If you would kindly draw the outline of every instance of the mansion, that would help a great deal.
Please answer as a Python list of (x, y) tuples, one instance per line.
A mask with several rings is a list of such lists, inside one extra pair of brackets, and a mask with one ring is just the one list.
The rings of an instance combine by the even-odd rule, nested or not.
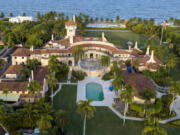
[[(30, 49), (24, 48), (17, 48), (11, 55), (12, 65), (9, 66), (3, 75), (3, 80), (0, 79), (0, 96), (2, 96), (2, 88), (7, 88), (14, 94), (19, 95), (12, 101), (18, 101), (20, 97), (20, 99), (24, 101), (29, 101), (33, 102), (35, 99), (30, 96), (26, 88), (28, 87), (28, 82), (19, 82), (15, 80), (18, 79), (20, 71), (23, 67), (22, 65), (26, 63), (27, 60), (33, 59), (37, 59), (41, 64), (36, 70), (31, 72), (31, 76), (29, 81), (34, 80), (38, 81), (42, 87), (41, 92), (35, 97), (44, 97), (48, 89), (46, 78), (48, 71), (47, 67), (48, 65), (49, 57), (54, 55), (58, 56), (59, 63), (65, 63), (69, 66), (71, 70), (80, 70), (84, 72), (89, 76), (103, 76), (105, 73), (104, 67), (101, 64), (101, 56), (109, 56), (112, 63), (113, 61), (122, 62), (124, 66), (126, 61), (129, 60), (131, 61), (132, 65), (138, 63), (138, 69), (141, 71), (148, 69), (151, 71), (155, 71), (159, 69), (163, 64), (154, 54), (152, 49), (150, 54), (150, 49), (148, 46), (145, 55), (138, 47), (137, 41), (134, 46), (128, 46), (128, 49), (123, 49), (119, 46), (109, 42), (106, 38), (103, 32), (101, 37), (84, 37), (76, 34), (77, 26), (75, 19), (65, 22), (65, 26), (67, 33), (65, 38), (60, 40), (55, 40), (53, 34), (50, 41), (46, 43), (42, 49), (34, 49), (33, 45)], [(147, 84), (151, 90), (152, 86), (147, 78), (142, 75), (130, 74), (123, 74), (129, 78), (129, 82), (134, 84), (135, 88), (143, 90), (145, 89), (140, 86), (144, 86), (143, 82)], [(76, 46), (83, 46), (84, 56), (79, 63), (76, 63), (72, 54), (72, 53)], [(139, 83), (135, 82), (137, 78), (139, 78)], [(137, 98), (138, 97), (138, 93), (136, 93)]]
[[(145, 55), (142, 55), (142, 51), (138, 48), (138, 43), (136, 42), (134, 46), (134, 47), (129, 46), (128, 49), (123, 49), (120, 47), (111, 43), (105, 38), (105, 34), (103, 33), (102, 32), (102, 37), (85, 37), (77, 35), (76, 34), (77, 25), (75, 22), (75, 20), (71, 20), (65, 23), (67, 34), (65, 38), (61, 40), (55, 40), (53, 36), (53, 34), (51, 40), (47, 43), (45, 45), (42, 49), (34, 49), (33, 46), (29, 49), (25, 48), (17, 48), (12, 54), (12, 65), (20, 65), (23, 63), (27, 63), (25, 62), (29, 59), (36, 59), (40, 62), (42, 66), (48, 66), (49, 56), (53, 55), (57, 55), (60, 62), (68, 64), (69, 67), (74, 68), (78, 65), (75, 64), (74, 58), (72, 55), (72, 51), (73, 51), (75, 47), (79, 45), (83, 47), (84, 51), (84, 55), (85, 54), (83, 59), (90, 62), (90, 64), (84, 65), (83, 61), (80, 62), (80, 66), (82, 70), (88, 73), (88, 75), (99, 75), (97, 72), (93, 73), (90, 73), (90, 71), (95, 71), (92, 69), (96, 67), (91, 66), (91, 62), (97, 61), (101, 59), (101, 56), (105, 55), (106, 56), (110, 56), (112, 62), (113, 61), (119, 61), (124, 62), (131, 59), (132, 63), (136, 62), (140, 63), (138, 67), (140, 71), (147, 69), (151, 70), (152, 71), (156, 71), (161, 65), (162, 67), (162, 62), (156, 57), (154, 55), (154, 51), (152, 50), (150, 55), (150, 48), (148, 47)], [(101, 68), (97, 69), (94, 70), (101, 70)]]

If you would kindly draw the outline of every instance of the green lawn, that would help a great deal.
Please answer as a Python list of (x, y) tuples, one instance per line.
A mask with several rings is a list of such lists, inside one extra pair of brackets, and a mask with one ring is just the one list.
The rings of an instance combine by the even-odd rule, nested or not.
[[(143, 122), (140, 122), (127, 120), (125, 125), (123, 128), (122, 124), (123, 120), (121, 119), (112, 112), (109, 108), (105, 107), (96, 107), (95, 117), (89, 120), (87, 120), (86, 135), (140, 135), (143, 128)], [(54, 105), (55, 109), (63, 109), (67, 111), (70, 119), (67, 129), (69, 131), (68, 135), (78, 135), (82, 134), (82, 130), (83, 122), (81, 118), (76, 112), (76, 106), (75, 101), (76, 103), (77, 86), (73, 85), (63, 85), (62, 87), (62, 91), (59, 92), (56, 96), (54, 100)], [(178, 129), (173, 128), (166, 126), (168, 125), (163, 125), (167, 132), (168, 130), (168, 135), (180, 135), (180, 130)]]
[[(126, 42), (127, 43), (129, 41), (133, 42), (134, 44), (137, 40), (139, 44), (139, 48), (140, 47), (144, 48), (143, 47), (147, 42), (149, 37), (142, 35), (137, 34), (132, 32), (127, 32), (119, 31), (117, 32), (105, 32), (105, 35), (109, 42), (113, 43), (117, 45), (121, 45), (123, 48), (127, 48)], [(95, 31), (91, 32), (93, 31), (89, 31), (85, 33), (85, 36), (96, 37), (101, 37), (102, 32)], [(154, 38), (153, 39), (152, 41), (153, 43), (158, 45), (159, 44), (159, 40), (158, 40)]]

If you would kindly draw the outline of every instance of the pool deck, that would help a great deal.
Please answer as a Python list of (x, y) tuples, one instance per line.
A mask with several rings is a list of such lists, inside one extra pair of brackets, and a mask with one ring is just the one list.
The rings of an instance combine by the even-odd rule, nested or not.
[(111, 82), (113, 81), (104, 81), (100, 79), (102, 78), (98, 77), (87, 77), (83, 80), (78, 82), (77, 93), (77, 97), (76, 101), (78, 102), (80, 100), (86, 100), (86, 84), (94, 82), (95, 83), (101, 84), (103, 89), (104, 100), (102, 101), (93, 101), (91, 105), (96, 106), (113, 106), (111, 105), (115, 102), (113, 102), (113, 98), (115, 97), (115, 93), (109, 90), (110, 85), (111, 87)]

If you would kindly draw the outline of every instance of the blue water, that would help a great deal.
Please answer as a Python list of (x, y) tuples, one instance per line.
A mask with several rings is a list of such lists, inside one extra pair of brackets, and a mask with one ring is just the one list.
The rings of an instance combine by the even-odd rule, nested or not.
[(7, 16), (10, 12), (12, 12), (16, 15), (22, 15), (23, 11), (27, 13), (27, 15), (33, 16), (35, 17), (37, 12), (45, 13), (49, 11), (51, 11), (64, 12), (66, 15), (71, 16), (75, 13), (79, 13), (82, 12), (89, 15), (93, 17), (103, 17), (105, 18), (110, 17), (114, 18), (118, 15), (122, 18), (128, 19), (128, 18), (136, 16), (136, 17), (140, 17), (148, 19), (149, 18), (155, 18), (157, 22), (161, 22), (165, 16), (165, 19), (170, 18), (168, 17), (180, 18), (180, 0), (0, 0), (0, 12), (2, 11), (6, 13)]
[(100, 84), (96, 83), (88, 83), (86, 86), (86, 97), (87, 99), (91, 99), (95, 101), (102, 101), (104, 99), (102, 87)]

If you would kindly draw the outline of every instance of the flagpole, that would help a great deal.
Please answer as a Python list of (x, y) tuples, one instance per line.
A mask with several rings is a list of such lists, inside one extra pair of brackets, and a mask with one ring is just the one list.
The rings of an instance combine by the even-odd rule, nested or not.
[(164, 26), (162, 26), (161, 37), (160, 41), (160, 45), (162, 45), (163, 36)]

